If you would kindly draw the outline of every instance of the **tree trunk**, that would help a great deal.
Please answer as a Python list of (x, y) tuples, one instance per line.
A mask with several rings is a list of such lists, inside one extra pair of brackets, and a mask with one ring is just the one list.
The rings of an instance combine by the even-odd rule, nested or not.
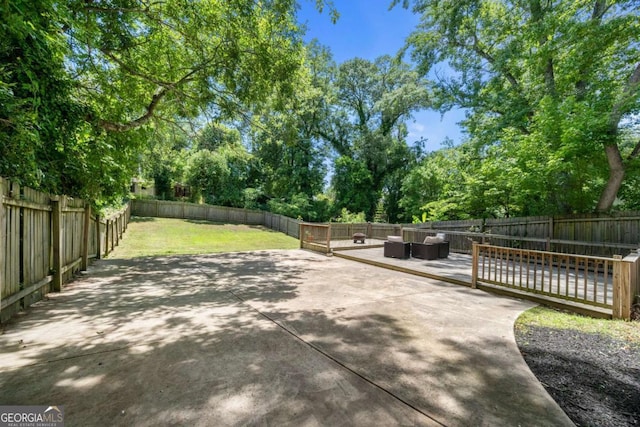
[(611, 209), (616, 198), (624, 178), (625, 170), (619, 147), (615, 144), (605, 145), (605, 151), (609, 167), (609, 177), (607, 183), (600, 196), (596, 209), (597, 212), (605, 212)]

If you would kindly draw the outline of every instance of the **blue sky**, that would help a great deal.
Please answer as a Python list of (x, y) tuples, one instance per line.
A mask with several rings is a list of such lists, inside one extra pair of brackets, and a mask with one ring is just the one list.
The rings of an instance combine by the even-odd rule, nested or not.
[[(302, 0), (298, 18), (299, 22), (307, 26), (306, 40), (317, 39), (321, 44), (330, 47), (334, 60), (338, 63), (357, 57), (372, 60), (384, 54), (395, 55), (399, 49), (403, 47), (406, 38), (419, 22), (419, 17), (397, 5), (392, 11), (387, 10), (392, 0), (336, 0), (335, 4), (340, 14), (337, 24), (332, 24), (330, 17), (326, 10), (321, 14), (316, 11), (314, 0)], [(446, 113), (443, 117), (436, 111), (423, 111), (415, 114), (414, 120), (407, 123), (409, 131), (408, 143), (411, 143), (423, 137), (427, 139), (426, 150), (433, 151), (441, 148), (441, 142), (447, 137), (453, 139), (455, 143), (461, 142), (463, 135), (457, 123), (464, 118), (463, 112), (457, 110)]]

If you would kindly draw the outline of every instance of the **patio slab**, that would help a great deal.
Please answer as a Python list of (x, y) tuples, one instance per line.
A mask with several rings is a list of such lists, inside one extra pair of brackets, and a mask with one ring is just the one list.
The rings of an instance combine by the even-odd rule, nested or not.
[(5, 326), (0, 339), (0, 405), (64, 405), (66, 425), (367, 425), (475, 425), (573, 425), (528, 369), (517, 348), (513, 334), (513, 320), (532, 303), (441, 282), (301, 250), (99, 261), (82, 277)]

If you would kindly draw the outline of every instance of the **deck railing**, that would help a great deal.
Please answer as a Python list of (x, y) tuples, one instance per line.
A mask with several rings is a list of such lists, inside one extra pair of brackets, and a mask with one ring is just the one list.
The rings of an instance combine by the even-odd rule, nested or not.
[(351, 240), (354, 233), (360, 233), (365, 234), (368, 239), (386, 240), (387, 236), (392, 235), (401, 235), (401, 226), (396, 224), (366, 223), (331, 223), (331, 240)]
[(577, 255), (511, 248), (475, 243), (473, 246), (472, 287), (478, 287), (478, 282), (571, 301), (612, 310), (614, 318), (629, 319), (633, 297), (630, 287), (634, 263), (623, 260), (621, 256), (611, 258)]
[(331, 224), (323, 224), (299, 223), (300, 230), (299, 232), (300, 248), (307, 249), (327, 253), (331, 251), (330, 245), (331, 239)]

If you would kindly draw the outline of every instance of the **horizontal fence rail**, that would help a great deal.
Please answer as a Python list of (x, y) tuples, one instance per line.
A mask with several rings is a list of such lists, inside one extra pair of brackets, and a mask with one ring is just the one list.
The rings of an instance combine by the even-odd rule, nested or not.
[(396, 224), (368, 223), (331, 223), (331, 240), (351, 240), (354, 234), (359, 233), (364, 234), (369, 239), (385, 240), (390, 235), (400, 235), (401, 231), (401, 226)]

